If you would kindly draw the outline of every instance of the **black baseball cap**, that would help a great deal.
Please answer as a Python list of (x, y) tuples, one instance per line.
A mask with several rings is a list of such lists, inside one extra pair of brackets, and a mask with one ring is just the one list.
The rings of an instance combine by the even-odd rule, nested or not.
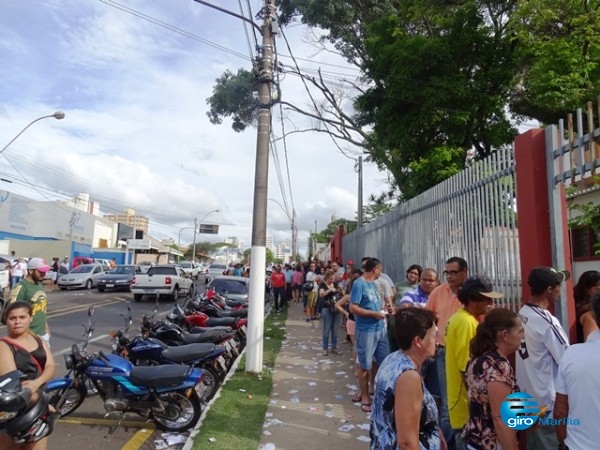
[(571, 276), (570, 272), (566, 270), (558, 270), (551, 267), (540, 266), (535, 268), (530, 271), (528, 279), (528, 285), (532, 288), (538, 290), (556, 286), (569, 279)]
[(494, 291), (492, 284), (489, 278), (484, 275), (477, 274), (467, 277), (460, 287), (460, 291), (465, 293), (467, 298), (478, 294), (490, 298), (495, 299), (504, 297), (505, 296), (501, 293)]

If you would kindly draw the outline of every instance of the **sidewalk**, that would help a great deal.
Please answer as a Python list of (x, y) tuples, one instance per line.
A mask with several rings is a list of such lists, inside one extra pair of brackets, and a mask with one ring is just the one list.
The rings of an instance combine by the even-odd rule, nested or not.
[(276, 360), (273, 376), (273, 391), (265, 420), (263, 435), (259, 446), (259, 450), (293, 450), (307, 448), (314, 448), (322, 450), (369, 449), (369, 415), (361, 411), (360, 405), (351, 403), (351, 397), (358, 389), (358, 383), (354, 373), (354, 365), (351, 359), (350, 344), (345, 341), (346, 334), (343, 329), (338, 329), (338, 347), (342, 354), (322, 356), (322, 334), (321, 321), (304, 322), (302, 303), (289, 303), (288, 318), (286, 322), (286, 339)]

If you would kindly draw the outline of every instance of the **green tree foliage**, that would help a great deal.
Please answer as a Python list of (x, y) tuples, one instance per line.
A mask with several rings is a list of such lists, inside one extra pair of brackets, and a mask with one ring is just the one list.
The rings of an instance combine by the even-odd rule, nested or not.
[(597, 1), (583, 0), (579, 1), (555, 0), (526, 0), (519, 2), (519, 7), (513, 17), (512, 27), (518, 41), (517, 54), (519, 70), (515, 75), (515, 82), (510, 105), (513, 112), (523, 116), (536, 118), (543, 123), (549, 124), (556, 123), (568, 113), (584, 105), (586, 101), (595, 100), (600, 94), (600, 6)]
[[(411, 198), (464, 169), (468, 152), (475, 150), (475, 159), (484, 158), (500, 147), (511, 143), (517, 132), (510, 118), (533, 118), (545, 123), (553, 122), (600, 94), (600, 10), (596, 1), (548, 0), (402, 0), (278, 0), (283, 25), (299, 20), (322, 33), (321, 40), (334, 46), (346, 60), (360, 69), (362, 83), (354, 100), (354, 111), (344, 111), (321, 79), (312, 78), (313, 85), (321, 90), (328, 107), (337, 116), (335, 136), (362, 147), (369, 159), (392, 174), (392, 188), (399, 188), (402, 200)], [(254, 83), (251, 72), (240, 70), (237, 75), (227, 72), (219, 79), (209, 103), (211, 122), (218, 123), (225, 117), (233, 117), (233, 128), (239, 131), (254, 123)], [(288, 104), (290, 109), (326, 122), (321, 115)], [(315, 131), (330, 131), (324, 127)]]
[[(195, 259), (205, 257), (214, 253), (221, 249), (223, 247), (231, 247), (231, 244), (220, 242), (212, 243), (214, 242), (205, 241), (203, 242), (197, 242), (195, 247), (196, 253)], [(186, 249), (181, 249), (184, 253), (184, 258), (189, 259), (193, 259), (193, 246), (191, 245)]]
[(249, 125), (254, 125), (257, 120), (257, 111), (254, 99), (255, 87), (253, 75), (249, 72), (243, 69), (239, 69), (236, 75), (227, 69), (216, 81), (216, 84), (213, 89), (213, 95), (206, 100), (209, 107), (207, 114), (212, 124), (221, 124), (223, 117), (231, 117), (233, 122), (232, 126), (235, 131), (243, 131)]
[(356, 230), (357, 226), (357, 222), (346, 219), (341, 218), (333, 221), (328, 224), (325, 229), (311, 235), (312, 242), (323, 243), (328, 243), (341, 224), (344, 228), (344, 234), (350, 233)]
[[(274, 256), (272, 252), (269, 248), (266, 248), (266, 263), (269, 264), (273, 263), (275, 260)], [(244, 264), (248, 263), (250, 259), (250, 257), (251, 249), (246, 249), (243, 253), (243, 260)]]

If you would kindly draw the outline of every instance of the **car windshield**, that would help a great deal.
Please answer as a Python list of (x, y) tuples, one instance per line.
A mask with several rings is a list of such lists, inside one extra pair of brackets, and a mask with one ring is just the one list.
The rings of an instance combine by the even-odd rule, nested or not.
[(163, 267), (151, 267), (148, 271), (148, 275), (176, 275), (177, 271), (175, 267), (170, 267), (167, 266)]
[(209, 269), (213, 269), (224, 270), (228, 267), (227, 266), (223, 264), (214, 264), (210, 266), (209, 265)]
[(215, 279), (211, 285), (217, 292), (227, 292), (233, 294), (247, 294), (247, 287), (246, 283), (236, 280), (224, 279)]
[(182, 268), (192, 268), (192, 264), (189, 262), (181, 262), (180, 264)]
[(118, 266), (113, 268), (107, 273), (110, 274), (132, 274), (133, 272), (133, 267), (131, 266)]
[(80, 265), (72, 269), (70, 273), (91, 273), (94, 267), (93, 265)]

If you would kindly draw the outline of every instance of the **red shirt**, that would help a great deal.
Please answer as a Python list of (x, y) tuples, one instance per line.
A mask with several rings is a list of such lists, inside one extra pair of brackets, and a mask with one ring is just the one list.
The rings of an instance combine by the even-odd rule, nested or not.
[(274, 288), (285, 288), (286, 286), (285, 275), (280, 271), (274, 271), (271, 276), (270, 278), (271, 282), (271, 286)]

